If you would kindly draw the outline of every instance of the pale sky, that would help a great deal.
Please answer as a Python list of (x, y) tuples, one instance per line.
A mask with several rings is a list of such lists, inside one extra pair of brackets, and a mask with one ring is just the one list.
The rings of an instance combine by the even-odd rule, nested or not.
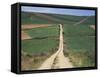
[(45, 13), (57, 14), (70, 15), (83, 16), (94, 16), (95, 14), (95, 10), (86, 10), (74, 9), (70, 9), (58, 8), (54, 8), (42, 7), (38, 7), (26, 6), (22, 6), (21, 9), (21, 11), (28, 12), (32, 12)]

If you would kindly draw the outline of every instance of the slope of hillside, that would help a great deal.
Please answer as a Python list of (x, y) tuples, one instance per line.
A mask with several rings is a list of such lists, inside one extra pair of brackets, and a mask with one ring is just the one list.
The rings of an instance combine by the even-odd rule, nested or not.
[[(85, 18), (87, 18), (87, 16), (79, 16), (65, 15), (51, 14), (37, 13), (36, 13), (22, 12), (21, 14), (21, 18), (22, 24), (28, 24), (41, 23), (39, 24), (44, 23), (60, 23), (73, 24), (76, 22), (77, 22)], [(94, 24), (95, 23), (94, 19), (95, 21), (95, 17), (94, 16), (90, 16), (87, 21), (82, 24)]]

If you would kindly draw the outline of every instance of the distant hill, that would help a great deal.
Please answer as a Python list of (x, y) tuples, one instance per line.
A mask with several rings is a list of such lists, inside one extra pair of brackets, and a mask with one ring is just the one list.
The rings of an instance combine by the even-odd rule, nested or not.
[[(70, 24), (74, 24), (78, 22), (87, 17), (88, 16), (80, 16), (66, 15), (53, 14), (39, 13), (23, 12), (21, 14), (21, 20), (22, 24), (38, 24), (36, 23), (40, 24), (51, 23), (57, 23)], [(91, 24), (89, 25), (94, 24), (95, 24), (95, 17), (94, 16), (90, 16), (86, 21), (81, 24)]]

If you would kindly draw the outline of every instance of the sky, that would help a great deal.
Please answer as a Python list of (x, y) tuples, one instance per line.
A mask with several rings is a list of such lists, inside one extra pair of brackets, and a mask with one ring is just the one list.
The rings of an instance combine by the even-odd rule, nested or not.
[(21, 11), (28, 12), (32, 12), (45, 13), (57, 14), (70, 15), (83, 16), (94, 16), (95, 15), (95, 11), (93, 10), (84, 10), (80, 9), (82, 10), (78, 9), (68, 9), (58, 8), (54, 8), (42, 7), (38, 7), (26, 6), (22, 6), (21, 9)]

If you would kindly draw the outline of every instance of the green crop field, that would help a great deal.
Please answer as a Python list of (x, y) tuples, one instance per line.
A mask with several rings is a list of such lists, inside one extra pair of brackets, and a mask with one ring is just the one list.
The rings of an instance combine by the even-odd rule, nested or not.
[[(94, 66), (95, 64), (95, 31), (88, 26), (90, 25), (80, 25), (76, 26), (66, 25), (66, 24), (62, 27), (64, 27), (64, 41), (65, 46), (64, 48), (66, 53), (67, 51), (67, 57), (68, 55), (74, 65), (78, 67), (79, 67)], [(68, 51), (65, 50), (67, 49)]]
[(69, 25), (65, 24), (63, 25), (64, 29), (64, 32), (66, 36), (94, 36), (95, 35), (95, 31), (91, 28), (90, 29), (90, 25), (82, 25), (84, 24), (80, 25), (74, 26), (76, 25)]
[(84, 50), (91, 53), (91, 51), (94, 51), (95, 49), (95, 37), (87, 36), (78, 36), (74, 37), (66, 37), (65, 41), (67, 41), (68, 47), (67, 45), (68, 49), (70, 49), (74, 51), (79, 51)]
[(28, 53), (29, 54), (34, 54), (32, 55), (36, 54), (43, 53), (48, 53), (49, 50), (50, 54), (58, 45), (58, 43), (56, 39), (39, 39), (41, 40), (36, 39), (33, 39), (29, 40), (23, 40), (22, 43), (22, 47), (23, 51)]
[(30, 54), (47, 53), (46, 52), (48, 53), (48, 51), (51, 52), (49, 51), (53, 52), (53, 50), (56, 50), (54, 49), (58, 47), (58, 43), (59, 29), (58, 25), (54, 25), (56, 24), (52, 25), (51, 25), (47, 27), (34, 28), (32, 29), (24, 30), (28, 35), (32, 37), (32, 39), (24, 40), (22, 40), (22, 50), (27, 53)]
[(55, 36), (59, 36), (59, 28), (58, 24), (51, 24), (50, 26), (50, 23), (48, 27), (35, 28), (27, 30), (25, 30), (26, 34), (27, 32), (28, 34), (29, 35), (33, 38), (40, 38), (44, 37), (44, 38), (48, 37), (52, 36), (51, 37)]

